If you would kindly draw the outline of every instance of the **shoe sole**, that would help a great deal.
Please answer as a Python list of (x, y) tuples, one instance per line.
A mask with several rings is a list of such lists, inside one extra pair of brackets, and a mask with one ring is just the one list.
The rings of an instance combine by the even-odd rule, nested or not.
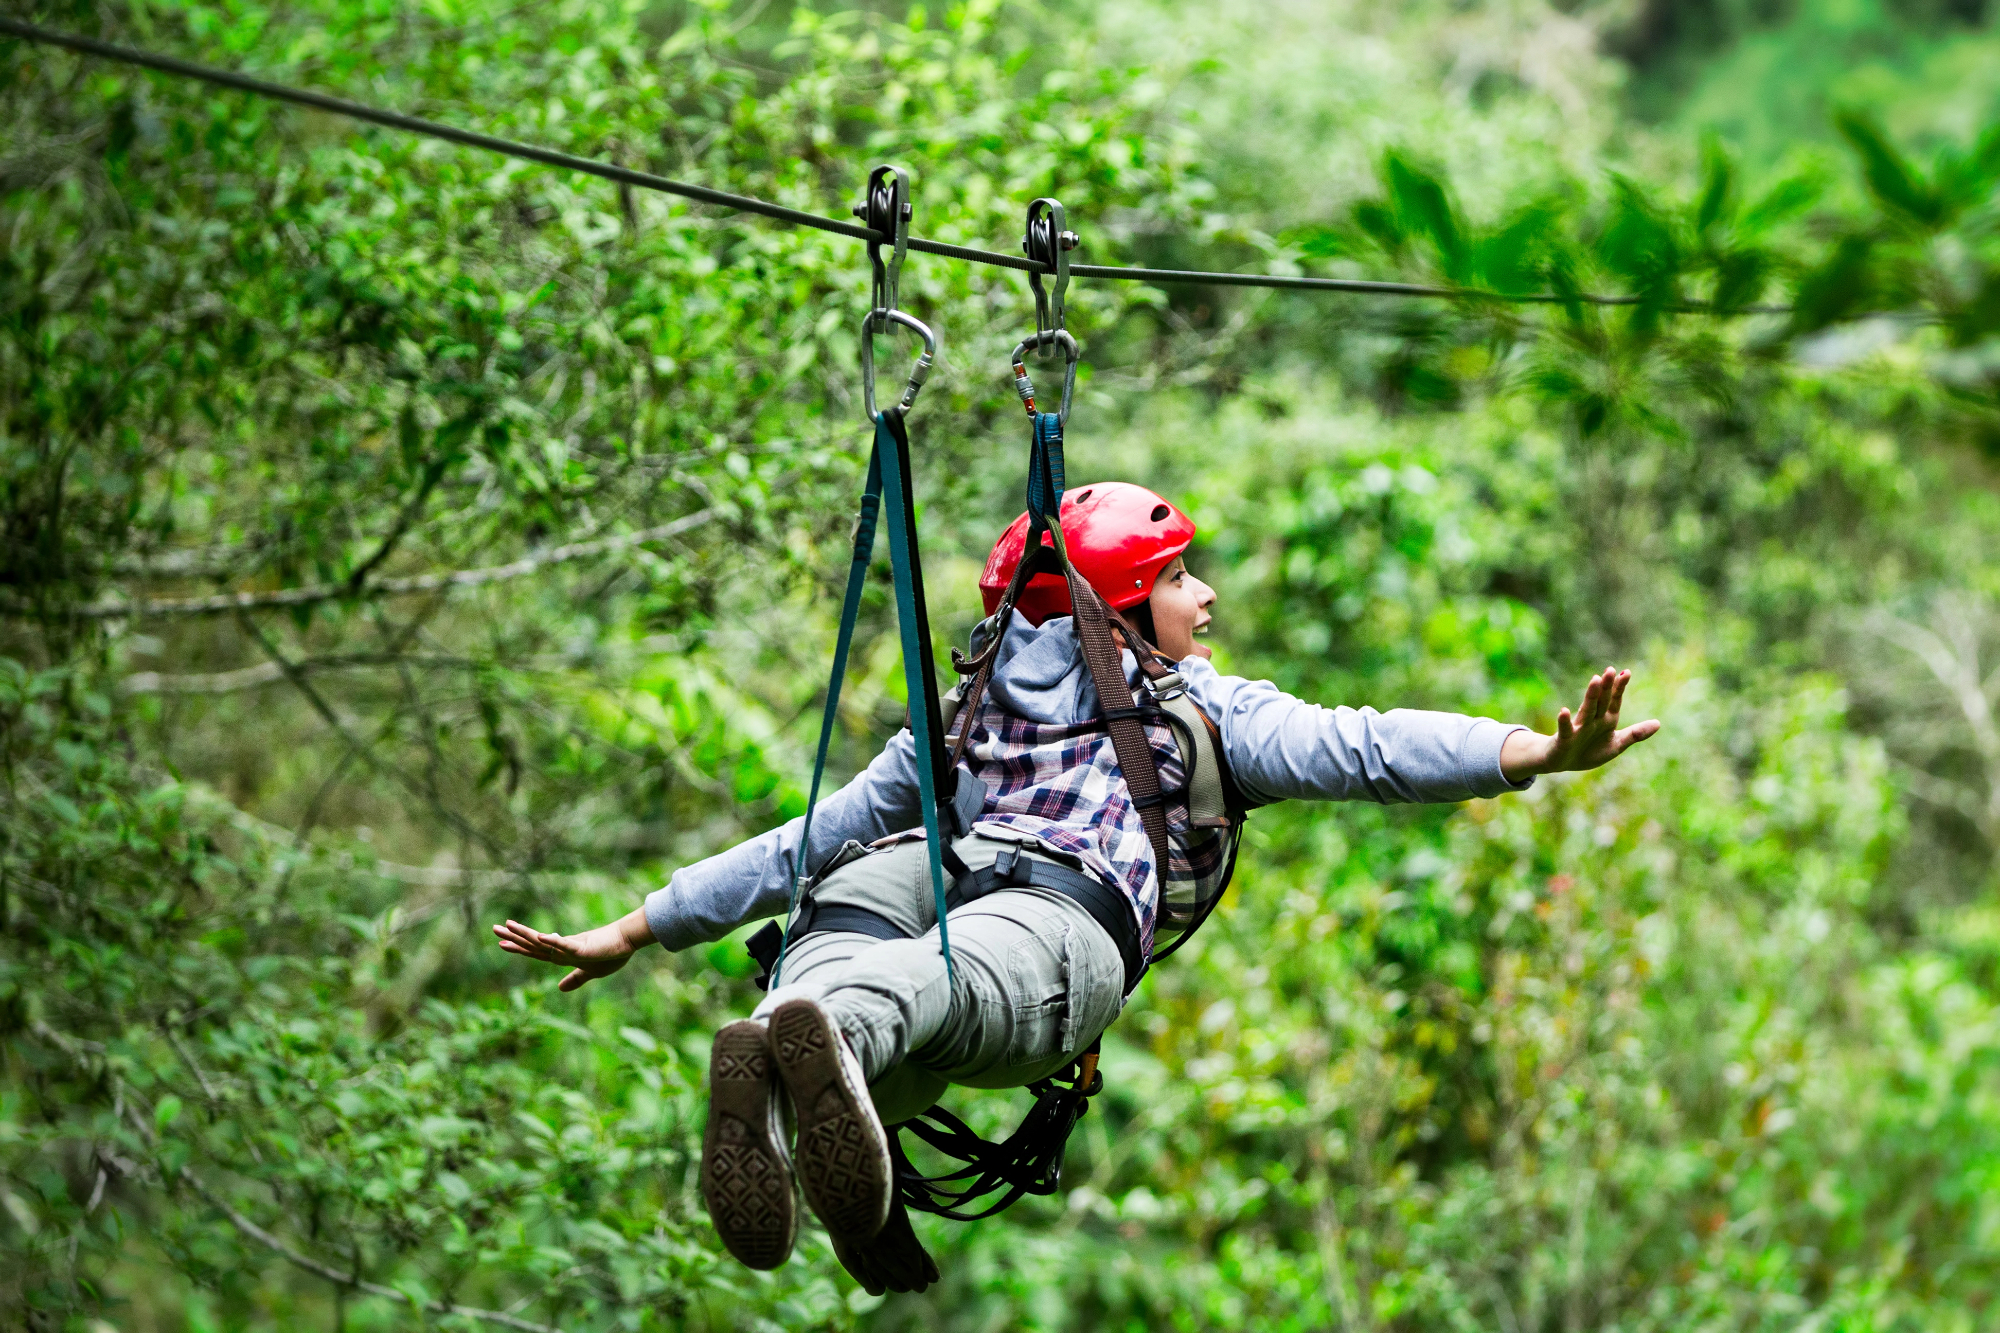
[(801, 999), (781, 1004), (770, 1016), (770, 1048), (793, 1105), (798, 1124), (794, 1155), (798, 1181), (815, 1213), (833, 1236), (848, 1245), (867, 1243), (882, 1229), (889, 1212), (892, 1181), (888, 1143), (861, 1076), (837, 1031), (816, 1003)]
[(765, 1270), (778, 1268), (790, 1255), (796, 1234), (797, 1212), (792, 1176), (775, 1118), (774, 1069), (768, 1035), (763, 1025), (746, 1019), (723, 1027), (714, 1040), (709, 1076), (710, 1101), (703, 1145), (701, 1188), (713, 1225), (729, 1252), (749, 1268)]

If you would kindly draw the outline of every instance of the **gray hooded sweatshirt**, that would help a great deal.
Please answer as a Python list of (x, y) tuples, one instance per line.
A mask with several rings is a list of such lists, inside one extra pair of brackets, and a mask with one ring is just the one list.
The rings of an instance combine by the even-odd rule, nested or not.
[[(1247, 797), (1264, 804), (1286, 799), (1374, 801), (1381, 804), (1456, 802), (1527, 789), (1533, 778), (1510, 784), (1500, 769), (1500, 748), (1515, 726), (1445, 712), (1327, 708), (1286, 695), (1269, 682), (1219, 674), (1204, 658), (1191, 657), (1176, 665), (1197, 705), (1218, 725), (1231, 772)], [(646, 919), (656, 939), (671, 952), (719, 939), (744, 923), (785, 913), (791, 898), (804, 822), (801, 817), (681, 870), (645, 900)], [(1034, 627), (1017, 613), (999, 653), (989, 690), (999, 706), (1031, 721), (1060, 726), (1085, 722), (1098, 716), (1097, 694), (1082, 661), (1071, 618), (1058, 616)], [(849, 839), (866, 843), (922, 825), (913, 737), (906, 728), (852, 781), (820, 802), (815, 812), (806, 866), (815, 868)], [(1129, 681), (1139, 681), (1138, 665), (1128, 651), (1123, 658)]]

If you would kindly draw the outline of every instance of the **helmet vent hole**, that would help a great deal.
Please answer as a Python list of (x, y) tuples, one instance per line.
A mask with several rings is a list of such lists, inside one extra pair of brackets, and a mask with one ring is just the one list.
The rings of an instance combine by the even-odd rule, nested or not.
[(1151, 521), (1156, 522), (1164, 521), (1169, 515), (1170, 511), (1169, 506), (1162, 504), (1157, 506), (1152, 510), (1151, 517)]
[(1077, 503), (1081, 504), (1087, 501), (1093, 493), (1091, 489), (1085, 489), (1077, 498)]

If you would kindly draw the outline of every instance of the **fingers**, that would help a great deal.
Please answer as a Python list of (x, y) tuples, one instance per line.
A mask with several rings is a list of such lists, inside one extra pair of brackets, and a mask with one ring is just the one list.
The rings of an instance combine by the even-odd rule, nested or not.
[(579, 961), (576, 952), (564, 937), (537, 931), (513, 920), (492, 927), (501, 948), (508, 952), (546, 962), (562, 964)]
[(1594, 720), (1600, 699), (1602, 675), (1593, 675), (1586, 685), (1582, 700), (1575, 714), (1575, 724), (1579, 729), (1589, 725)]
[(1575, 725), (1580, 730), (1603, 724), (1615, 725), (1631, 675), (1630, 671), (1607, 666), (1602, 672), (1592, 676), (1586, 686), (1582, 703), (1575, 714)]
[(1633, 673), (1627, 669), (1617, 673), (1616, 680), (1606, 709), (1608, 718), (1614, 725), (1621, 709), (1626, 689)]
[(1614, 754), (1621, 753), (1632, 746), (1650, 738), (1660, 730), (1662, 725), (1657, 719), (1650, 719), (1633, 725), (1614, 736)]
[(1558, 746), (1567, 746), (1573, 742), (1575, 734), (1575, 728), (1570, 710), (1565, 707), (1558, 712), (1556, 733)]
[(573, 970), (563, 977), (557, 985), (560, 992), (570, 992), (576, 990), (592, 978), (590, 974), (579, 968)]

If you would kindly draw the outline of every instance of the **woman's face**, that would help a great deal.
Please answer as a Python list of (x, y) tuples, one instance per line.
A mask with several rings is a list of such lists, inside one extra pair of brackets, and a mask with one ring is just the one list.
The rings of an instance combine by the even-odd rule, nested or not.
[(1149, 596), (1149, 601), (1158, 647), (1169, 658), (1178, 661), (1191, 656), (1211, 657), (1210, 647), (1196, 642), (1196, 636), (1205, 633), (1211, 621), (1208, 609), (1216, 600), (1215, 592), (1187, 571), (1183, 559), (1177, 557), (1159, 576)]

